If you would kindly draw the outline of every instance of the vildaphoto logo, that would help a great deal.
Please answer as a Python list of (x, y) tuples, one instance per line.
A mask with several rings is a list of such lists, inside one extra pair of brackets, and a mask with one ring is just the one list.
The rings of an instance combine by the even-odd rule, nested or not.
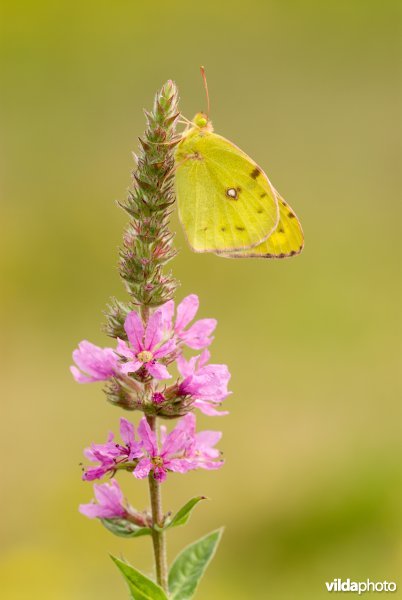
[(368, 579), (360, 582), (352, 581), (349, 578), (344, 581), (338, 578), (333, 580), (332, 582), (326, 582), (325, 584), (328, 592), (356, 592), (360, 594), (371, 591), (378, 592), (394, 592), (397, 590), (397, 586), (395, 582), (390, 582), (386, 581), (380, 582), (373, 582)]

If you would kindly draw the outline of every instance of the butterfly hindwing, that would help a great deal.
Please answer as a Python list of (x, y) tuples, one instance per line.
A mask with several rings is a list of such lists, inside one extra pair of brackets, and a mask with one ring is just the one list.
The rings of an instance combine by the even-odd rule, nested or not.
[(226, 139), (209, 131), (204, 131), (194, 128), (178, 144), (175, 157), (176, 163), (175, 179), (179, 210), (179, 216), (190, 244), (195, 251), (223, 253), (241, 251), (261, 244), (277, 227), (279, 215), (278, 202), (273, 188), (265, 174), (246, 154)]
[(291, 208), (280, 195), (276, 192), (279, 205), (279, 222), (275, 231), (262, 243), (248, 250), (225, 253), (222, 256), (234, 258), (285, 258), (294, 256), (301, 253), (304, 245), (304, 238), (302, 229), (299, 220)]

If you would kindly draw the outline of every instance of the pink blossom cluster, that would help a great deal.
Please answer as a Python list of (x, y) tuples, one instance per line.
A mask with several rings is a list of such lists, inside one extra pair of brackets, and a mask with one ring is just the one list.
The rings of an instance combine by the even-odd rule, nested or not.
[[(221, 432), (209, 431), (195, 432), (196, 421), (194, 414), (190, 413), (181, 419), (175, 428), (168, 435), (164, 426), (160, 426), (159, 446), (156, 434), (151, 429), (146, 419), (142, 417), (138, 429), (138, 440), (136, 440), (134, 426), (123, 417), (120, 421), (120, 434), (123, 444), (115, 443), (113, 433), (109, 434), (106, 444), (94, 444), (85, 450), (85, 455), (90, 461), (98, 463), (95, 467), (90, 467), (85, 470), (83, 479), (89, 481), (97, 479), (108, 473), (112, 474), (121, 469), (130, 470), (137, 479), (145, 479), (151, 472), (154, 478), (161, 482), (165, 480), (168, 471), (183, 473), (199, 468), (210, 470), (220, 468), (223, 464), (219, 451), (214, 447), (221, 437)], [(97, 503), (93, 502), (80, 506), (80, 511), (88, 517), (115, 518), (127, 516), (133, 509), (128, 508), (117, 481), (113, 478), (110, 484), (106, 483), (94, 486)]]
[[(73, 353), (73, 358), (76, 365), (70, 368), (76, 382), (83, 383), (112, 380), (123, 381), (129, 376), (139, 382), (147, 382), (151, 378), (161, 381), (173, 378), (167, 367), (175, 362), (179, 375), (176, 384), (172, 386), (163, 385), (154, 391), (154, 403), (158, 405), (175, 401), (181, 398), (191, 399), (185, 404), (191, 409), (195, 407), (205, 414), (212, 416), (227, 414), (216, 409), (229, 394), (227, 387), (231, 375), (226, 365), (209, 363), (210, 353), (206, 348), (214, 340), (211, 336), (217, 324), (216, 319), (201, 319), (187, 327), (194, 318), (199, 306), (198, 297), (193, 294), (188, 296), (179, 304), (174, 318), (174, 301), (169, 301), (151, 315), (145, 328), (141, 318), (136, 311), (132, 311), (127, 315), (124, 325), (127, 341), (118, 338), (116, 349), (98, 347), (84, 339)], [(202, 350), (201, 354), (186, 360), (182, 351), (185, 346), (195, 350)]]
[(165, 426), (160, 427), (159, 437), (160, 445), (155, 432), (151, 430), (146, 418), (142, 418), (138, 427), (138, 440), (135, 439), (135, 430), (133, 424), (124, 418), (120, 419), (120, 436), (123, 442), (122, 444), (115, 443), (113, 433), (110, 433), (107, 442), (103, 444), (93, 444), (83, 452), (91, 462), (97, 463), (96, 466), (85, 469), (83, 479), (88, 481), (100, 478), (108, 473), (113, 474), (118, 470), (123, 469), (131, 470), (136, 478), (143, 479), (152, 471), (154, 478), (163, 482), (166, 478), (167, 471), (171, 471), (183, 473), (197, 468), (212, 469), (219, 468), (223, 463), (218, 460), (220, 453), (214, 447), (221, 437), (221, 433), (213, 431), (203, 431), (196, 434), (196, 420), (194, 414), (190, 413), (181, 419), (173, 430), (168, 435)]
[[(157, 415), (166, 405), (177, 412), (171, 416), (181, 417), (174, 429), (168, 434), (165, 426), (160, 426), (158, 433), (152, 430), (146, 416), (141, 419), (136, 432), (133, 424), (123, 417), (120, 421), (120, 431), (121, 443), (117, 443), (112, 432), (104, 444), (93, 444), (83, 452), (92, 465), (85, 468), (83, 478), (89, 481), (99, 479), (108, 474), (112, 476), (120, 470), (130, 471), (138, 480), (152, 475), (159, 483), (165, 480), (168, 472), (184, 473), (199, 468), (211, 470), (221, 467), (220, 452), (214, 447), (221, 438), (221, 432), (206, 430), (196, 433), (196, 418), (192, 410), (196, 408), (210, 416), (223, 415), (228, 413), (218, 410), (219, 405), (230, 393), (227, 388), (230, 376), (227, 365), (210, 363), (210, 354), (207, 348), (213, 340), (212, 334), (217, 324), (215, 319), (200, 319), (191, 325), (200, 304), (197, 295), (189, 295), (175, 308), (174, 301), (169, 301), (151, 314), (145, 327), (141, 316), (135, 311), (129, 312), (123, 325), (127, 340), (117, 338), (117, 348), (100, 348), (85, 340), (81, 342), (73, 354), (75, 365), (70, 368), (76, 382), (83, 383), (114, 380), (122, 385), (135, 381), (136, 386), (125, 386), (135, 396), (146, 390), (152, 389), (150, 404), (138, 404), (146, 415)], [(80, 506), (80, 511), (89, 517), (110, 518), (120, 518), (130, 513), (130, 508), (126, 503), (116, 480), (112, 478), (111, 482), (94, 486), (96, 502)], [(168, 386), (163, 382), (173, 377), (170, 369), (174, 364), (177, 369), (178, 376), (174, 384)], [(201, 350), (200, 354), (187, 359), (183, 353), (185, 347), (195, 350)]]

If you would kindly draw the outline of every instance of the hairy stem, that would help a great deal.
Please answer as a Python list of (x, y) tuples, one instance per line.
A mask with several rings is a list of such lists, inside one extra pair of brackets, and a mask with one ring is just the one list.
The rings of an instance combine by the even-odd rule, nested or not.
[[(168, 569), (167, 560), (166, 535), (164, 531), (160, 531), (153, 527), (152, 532), (152, 536), (157, 580), (158, 584), (168, 593)], [(153, 526), (162, 527), (164, 518), (162, 507), (161, 484), (155, 480), (152, 471), (149, 475), (149, 487), (152, 515)], [(156, 417), (147, 417), (147, 420), (152, 430), (156, 432)]]

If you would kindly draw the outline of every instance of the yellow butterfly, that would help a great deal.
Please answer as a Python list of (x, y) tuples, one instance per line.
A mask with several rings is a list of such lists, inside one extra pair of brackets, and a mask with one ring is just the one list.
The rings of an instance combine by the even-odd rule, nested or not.
[(204, 113), (198, 113), (182, 136), (175, 153), (175, 183), (180, 219), (191, 247), (195, 252), (213, 252), (225, 257), (240, 258), (244, 257), (283, 258), (299, 254), (303, 248), (304, 239), (300, 223), (293, 211), (277, 192), (262, 169), (246, 154), (231, 142), (213, 132), (212, 124)]

